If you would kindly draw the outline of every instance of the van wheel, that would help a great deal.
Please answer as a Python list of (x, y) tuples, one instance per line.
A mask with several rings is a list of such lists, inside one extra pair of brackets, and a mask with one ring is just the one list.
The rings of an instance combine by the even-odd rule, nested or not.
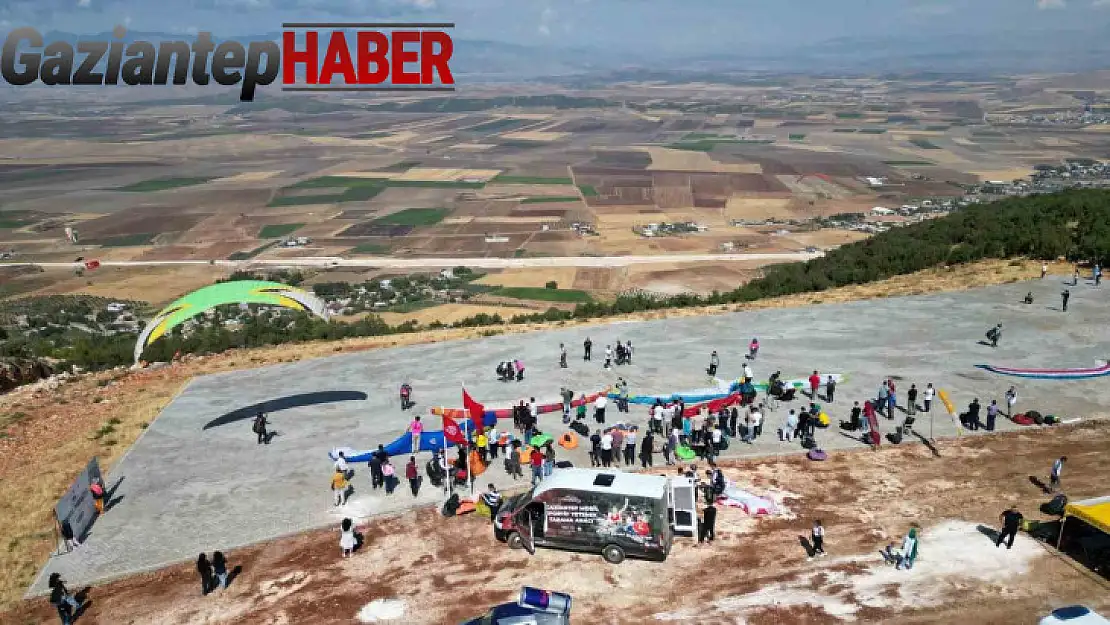
[(510, 549), (523, 549), (523, 540), (521, 536), (518, 532), (511, 532), (507, 539), (507, 543)]
[(604, 547), (601, 553), (604, 560), (611, 564), (620, 564), (625, 558), (625, 553), (619, 546), (610, 544)]

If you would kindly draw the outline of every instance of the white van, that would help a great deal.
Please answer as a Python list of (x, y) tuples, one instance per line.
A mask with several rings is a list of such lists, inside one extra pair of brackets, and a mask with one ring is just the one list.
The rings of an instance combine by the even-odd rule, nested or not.
[(1110, 620), (1083, 606), (1075, 605), (1060, 608), (1053, 610), (1051, 614), (1042, 618), (1039, 622), (1039, 625), (1110, 625)]

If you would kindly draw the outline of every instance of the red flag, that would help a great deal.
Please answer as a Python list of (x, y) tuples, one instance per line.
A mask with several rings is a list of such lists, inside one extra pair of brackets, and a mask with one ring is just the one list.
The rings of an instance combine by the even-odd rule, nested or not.
[(443, 429), (445, 440), (461, 445), (466, 443), (465, 437), (458, 423), (450, 417), (444, 416), (443, 419)]
[(473, 422), (477, 428), (484, 428), (484, 415), (485, 409), (483, 405), (477, 402), (468, 394), (464, 388), (462, 392), (463, 398), (463, 403), (465, 408), (469, 413)]

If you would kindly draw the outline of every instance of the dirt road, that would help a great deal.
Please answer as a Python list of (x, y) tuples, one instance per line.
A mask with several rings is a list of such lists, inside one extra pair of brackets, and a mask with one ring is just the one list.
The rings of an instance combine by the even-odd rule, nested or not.
[[(1030, 480), (1045, 475), (1053, 459), (1066, 453), (1070, 458), (1063, 484), (1073, 499), (1106, 494), (1106, 476), (1110, 470), (1110, 422), (1093, 422), (941, 442), (937, 456), (922, 444), (887, 447), (878, 452), (838, 452), (822, 464), (796, 457), (730, 462), (725, 473), (741, 487), (775, 500), (782, 508), (779, 516), (754, 519), (735, 509), (720, 509), (717, 540), (712, 546), (696, 547), (690, 539), (679, 539), (667, 563), (629, 562), (610, 567), (596, 556), (542, 550), (532, 557), (495, 542), (487, 521), (474, 517), (446, 519), (429, 509), (365, 525), (366, 546), (348, 561), (340, 558), (337, 531), (315, 532), (231, 553), (230, 563), (243, 569), (228, 589), (202, 599), (193, 569), (184, 565), (90, 589), (91, 604), (81, 623), (236, 623), (352, 623), (373, 600), (403, 601), (404, 615), (394, 623), (419, 624), (457, 623), (483, 612), (489, 604), (510, 600), (524, 583), (574, 595), (573, 623), (684, 623), (817, 624), (846, 622), (953, 623), (1031, 623), (1054, 607), (1079, 602), (1104, 611), (1110, 607), (1110, 582), (1022, 533), (1011, 550), (994, 547), (991, 536), (1000, 512), (1014, 502), (1028, 518), (1047, 519), (1037, 508), (1048, 499)], [(912, 522), (923, 527), (918, 564), (911, 571), (896, 571), (877, 554), (888, 543), (899, 543)], [(50, 618), (50, 607), (37, 599), (0, 616), (4, 623), (38, 623)], [(809, 559), (801, 541), (817, 517), (826, 525), (828, 557)]]

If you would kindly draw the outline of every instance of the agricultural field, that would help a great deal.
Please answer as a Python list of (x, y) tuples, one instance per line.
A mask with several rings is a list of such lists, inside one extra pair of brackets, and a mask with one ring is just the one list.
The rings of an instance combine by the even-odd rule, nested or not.
[[(1031, 80), (1016, 92), (1005, 79), (951, 85), (944, 79), (889, 80), (853, 78), (851, 84), (874, 95), (872, 104), (853, 103), (830, 78), (790, 77), (774, 84), (716, 86), (613, 84), (585, 89), (550, 86), (484, 86), (466, 97), (387, 97), (372, 106), (325, 96), (281, 97), (248, 107), (230, 97), (185, 93), (141, 103), (103, 97), (97, 118), (74, 116), (87, 103), (81, 93), (58, 99), (44, 91), (13, 109), (0, 142), (0, 164), (0, 250), (28, 262), (71, 262), (77, 257), (145, 262), (213, 260), (264, 261), (316, 256), (485, 257), (515, 258), (799, 251), (807, 246), (830, 247), (861, 236), (852, 231), (809, 232), (814, 219), (921, 200), (959, 196), (971, 182), (1025, 178), (1037, 163), (1106, 156), (1110, 135), (1096, 127), (1037, 127), (987, 123), (1070, 100)], [(648, 224), (698, 223), (682, 236), (646, 237), (636, 233)], [(673, 291), (673, 280), (634, 271), (622, 278), (622, 289), (656, 283)], [(716, 281), (696, 277), (697, 269), (678, 272), (692, 289)], [(291, 234), (310, 242), (294, 249), (273, 243)], [(50, 117), (66, 118), (67, 134), (58, 135)], [(65, 238), (66, 227), (77, 231), (76, 245)], [(880, 188), (867, 184), (868, 177), (886, 181)], [(110, 281), (110, 271), (90, 279)]]

